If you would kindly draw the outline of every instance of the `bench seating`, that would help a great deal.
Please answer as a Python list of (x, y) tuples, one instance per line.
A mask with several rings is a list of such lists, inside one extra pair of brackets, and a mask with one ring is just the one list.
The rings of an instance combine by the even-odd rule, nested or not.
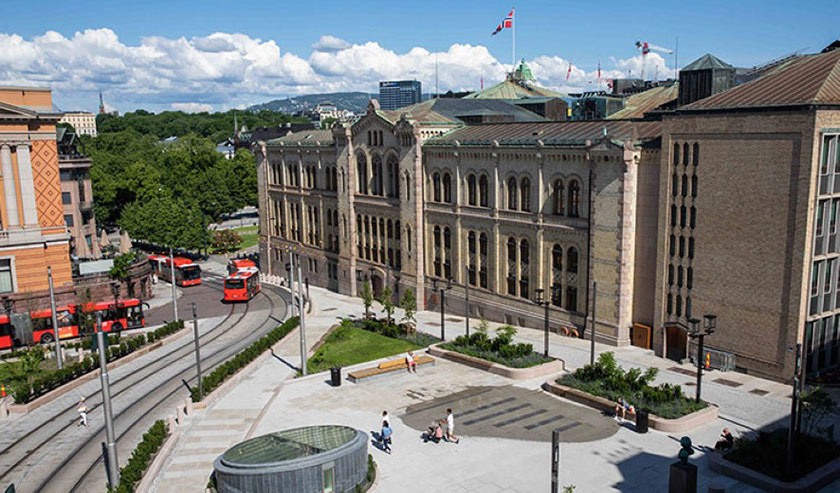
[[(356, 383), (360, 381), (388, 374), (394, 372), (407, 370), (407, 364), (404, 357), (380, 363), (375, 367), (362, 369), (351, 372), (348, 375), (350, 381)], [(434, 366), (435, 360), (427, 355), (415, 356), (414, 359), (418, 367), (428, 364)]]

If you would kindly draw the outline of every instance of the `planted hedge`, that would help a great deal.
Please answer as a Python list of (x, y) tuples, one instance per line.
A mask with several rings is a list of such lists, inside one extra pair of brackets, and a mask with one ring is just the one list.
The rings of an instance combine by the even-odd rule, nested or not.
[[(206, 396), (230, 377), (282, 339), (299, 324), (299, 317), (293, 317), (288, 319), (280, 325), (239, 353), (216, 368), (202, 379), (202, 387), (203, 395)], [(199, 402), (199, 391), (198, 386), (190, 387), (192, 402)]]
[(451, 342), (439, 345), (441, 348), (504, 365), (511, 368), (527, 368), (553, 361), (553, 358), (547, 357), (534, 351), (532, 345), (527, 343), (513, 343), (513, 337), (517, 332), (512, 326), (507, 325), (496, 328), (496, 336), (492, 338), (487, 334), (486, 328), (477, 330), (468, 337), (461, 335)]
[[(24, 404), (66, 383), (99, 367), (99, 357), (86, 356), (82, 362), (67, 362), (61, 370), (57, 369), (34, 379), (31, 383), (21, 382), (12, 386), (11, 391), (16, 404)], [(119, 334), (109, 335), (109, 342), (118, 342), (118, 345), (108, 347), (106, 351), (106, 360), (110, 362), (127, 355), (146, 345), (156, 341), (177, 331), (184, 327), (184, 321), (180, 320), (168, 324), (146, 334), (142, 334), (122, 342)], [(81, 343), (87, 342), (88, 348), (90, 347), (90, 339)]]
[(159, 450), (168, 435), (168, 427), (163, 420), (157, 420), (143, 436), (142, 441), (137, 445), (130, 458), (124, 467), (120, 468), (120, 481), (117, 487), (108, 489), (109, 492), (122, 493), (127, 493), (134, 492), (136, 484), (141, 480), (152, 458)]

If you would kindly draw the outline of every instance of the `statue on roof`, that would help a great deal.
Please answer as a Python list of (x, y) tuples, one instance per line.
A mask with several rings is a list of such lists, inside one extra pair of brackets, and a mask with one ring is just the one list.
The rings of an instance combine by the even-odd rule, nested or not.
[(514, 71), (512, 77), (512, 81), (522, 84), (527, 83), (531, 81), (535, 81), (530, 68), (526, 63), (524, 57)]

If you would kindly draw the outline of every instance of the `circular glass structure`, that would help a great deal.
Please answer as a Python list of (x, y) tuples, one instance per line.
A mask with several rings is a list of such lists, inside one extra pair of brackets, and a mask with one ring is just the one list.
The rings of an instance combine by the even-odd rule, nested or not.
[(367, 470), (367, 434), (348, 426), (324, 425), (297, 428), (275, 432), (250, 439), (233, 446), (215, 460), (214, 465), (217, 488), (220, 493), (261, 491), (319, 493), (352, 491), (355, 486), (364, 482)]

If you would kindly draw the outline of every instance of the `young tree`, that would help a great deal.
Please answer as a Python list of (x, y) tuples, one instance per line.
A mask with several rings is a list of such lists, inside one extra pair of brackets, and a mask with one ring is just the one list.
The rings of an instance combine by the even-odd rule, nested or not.
[(390, 326), (392, 321), (392, 316), (395, 306), (392, 299), (393, 297), (393, 293), (390, 288), (391, 287), (386, 287), (382, 292), (380, 297), (378, 301), (382, 305), (383, 309), (386, 313), (387, 317), (387, 325)]
[(834, 412), (836, 404), (828, 392), (817, 385), (809, 390), (806, 390), (801, 393), (801, 405), (802, 411), (801, 429), (804, 434), (813, 436), (825, 418)]
[(368, 281), (364, 281), (360, 295), (363, 301), (365, 308), (365, 318), (368, 319), (370, 318), (370, 309), (373, 303), (374, 299), (374, 295), (371, 289), (370, 285)]
[(213, 246), (217, 249), (225, 251), (231, 251), (236, 249), (241, 242), (241, 238), (238, 233), (230, 229), (216, 231), (213, 238)]
[(417, 310), (416, 300), (411, 289), (407, 289), (400, 301), (400, 306), (404, 311), (404, 315), (402, 321), (406, 323), (407, 327), (407, 332), (412, 332), (414, 329), (416, 309)]

